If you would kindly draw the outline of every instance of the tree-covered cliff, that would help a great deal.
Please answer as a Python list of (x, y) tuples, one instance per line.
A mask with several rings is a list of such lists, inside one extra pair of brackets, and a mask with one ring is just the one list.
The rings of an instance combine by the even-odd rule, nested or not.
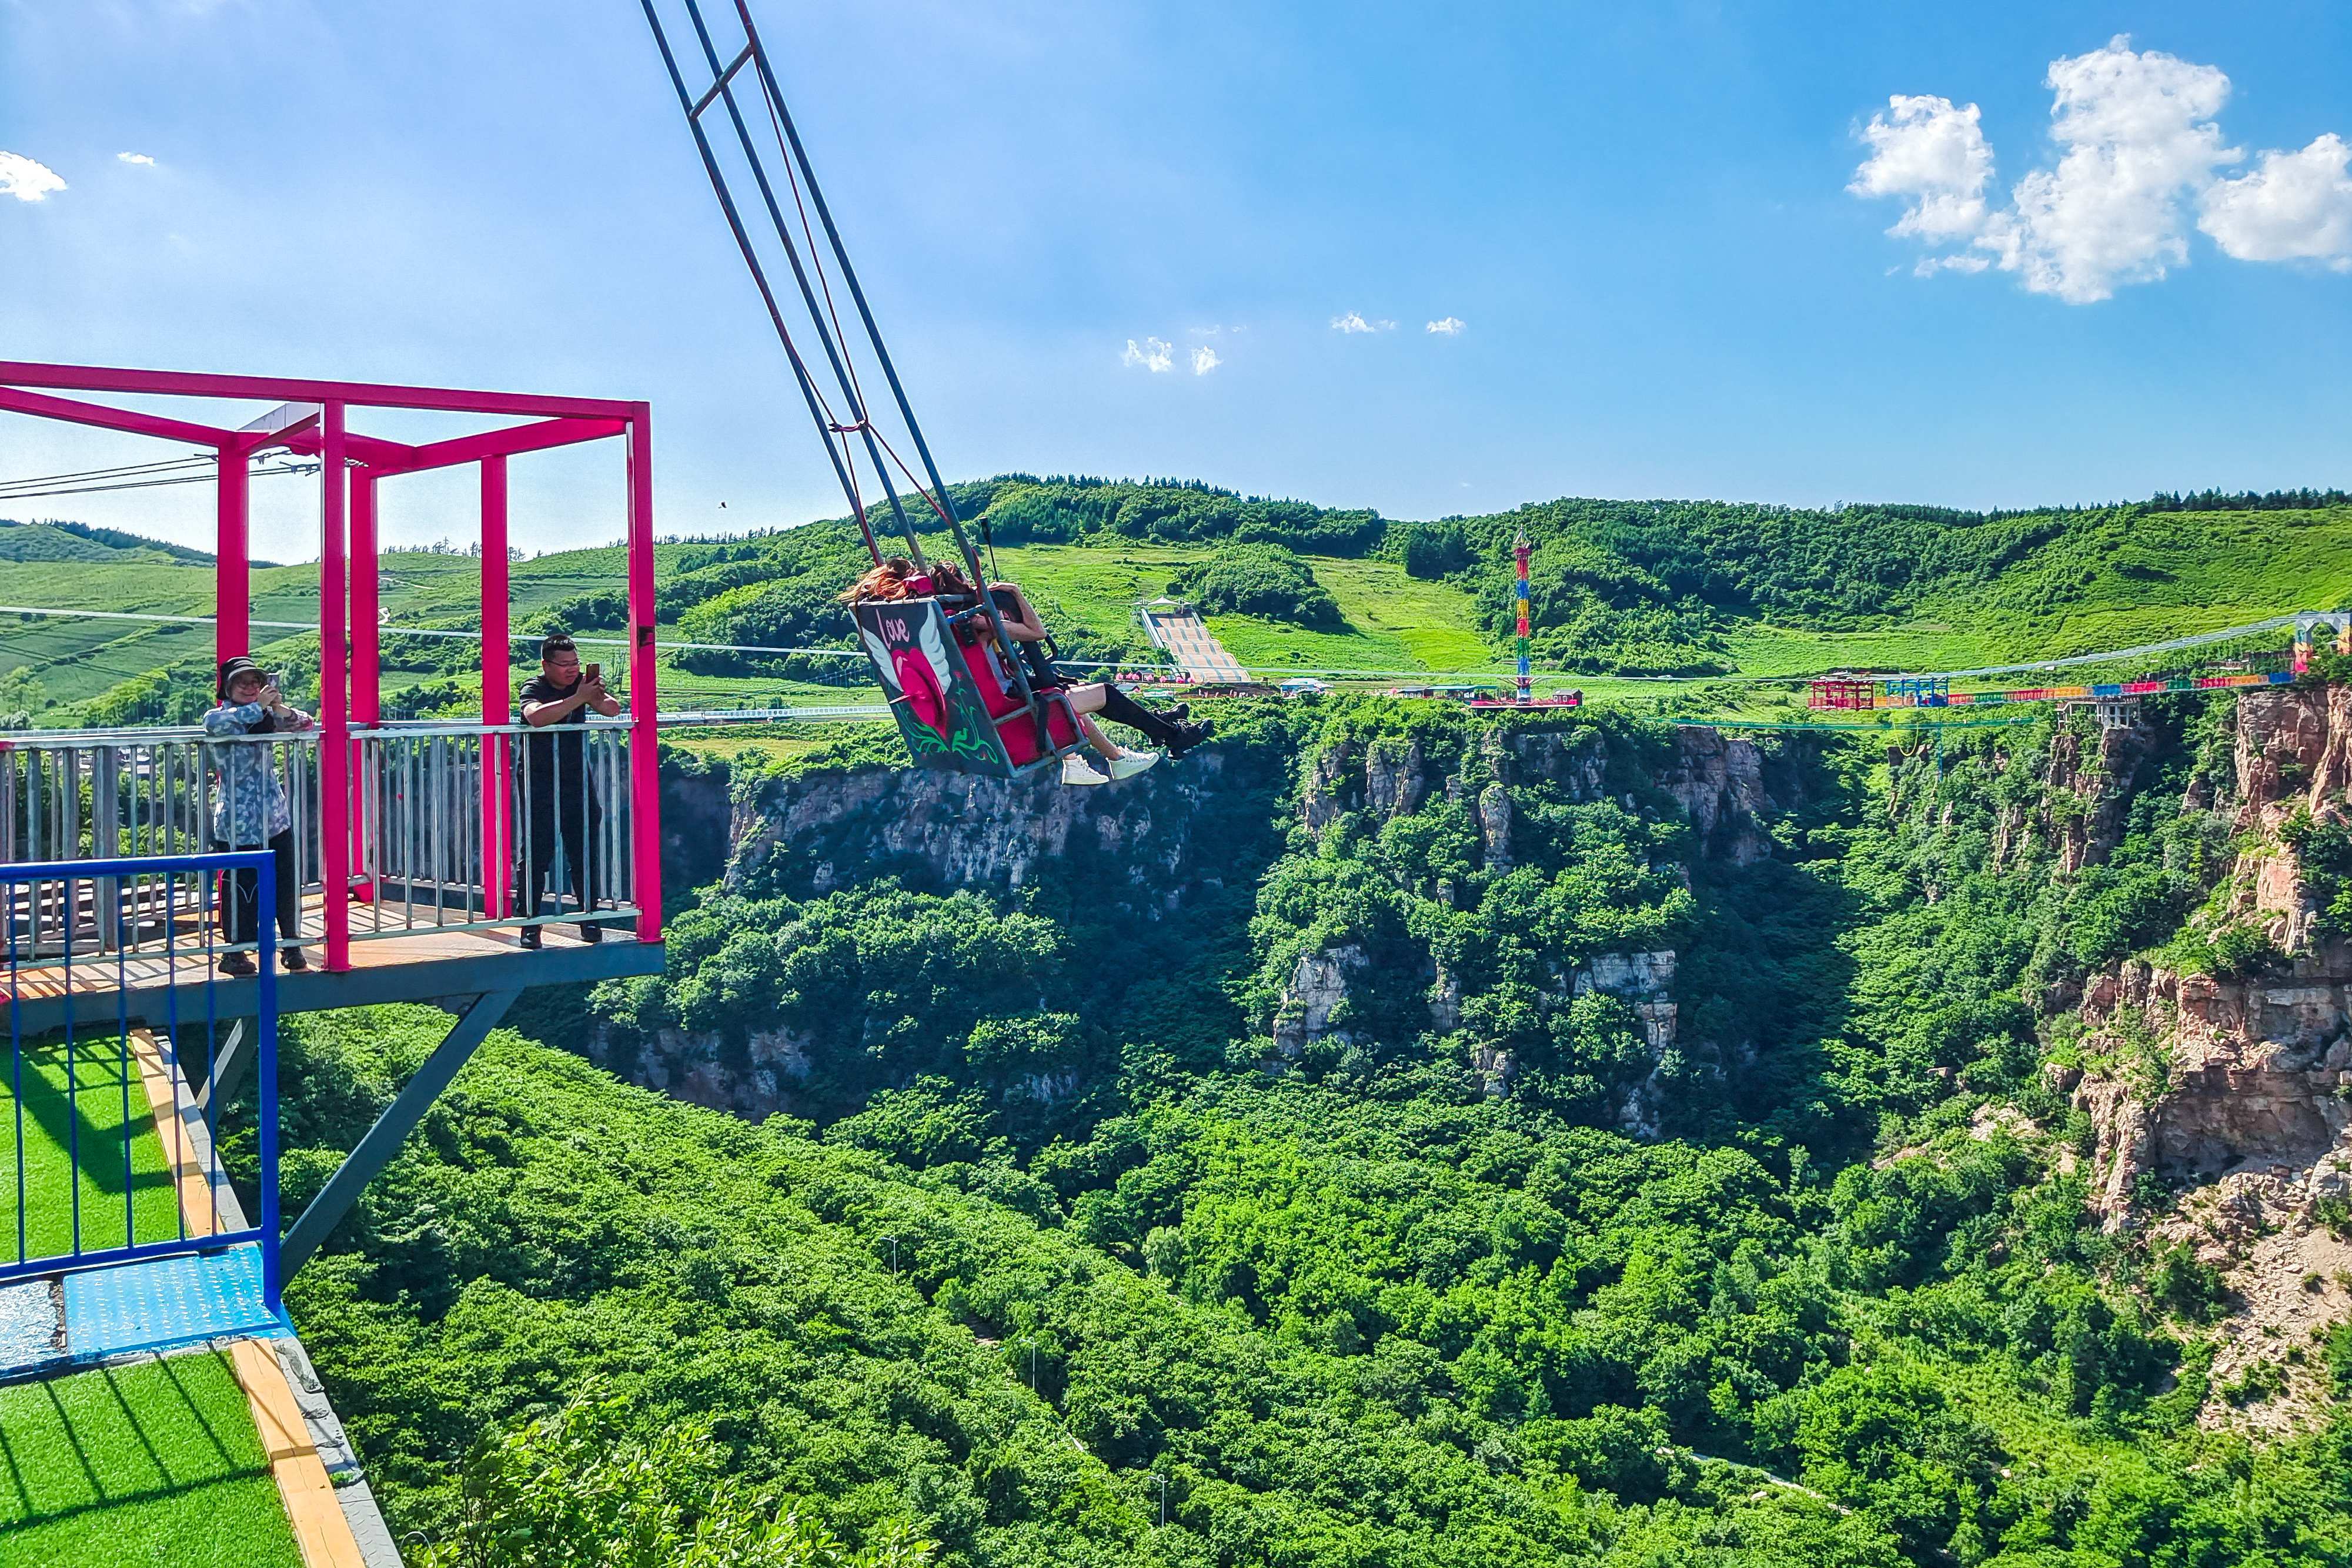
[[(445, 1537), (482, 1503), (456, 1468), (478, 1446), (593, 1386), (622, 1433), (707, 1432), (720, 1468), (770, 1507), (863, 1542), (934, 1539), (940, 1561), (970, 1564), (2335, 1563), (2352, 1537), (2351, 1278), (2311, 1270), (2275, 1302), (2263, 1281), (2336, 1243), (2327, 1148), (2275, 1148), (2208, 1103), (2207, 1061), (2279, 1035), (2263, 1091), (2332, 1137), (2346, 1118), (2321, 1081), (2352, 1019), (2326, 926), (2352, 758), (2352, 698), (2315, 686), (2231, 706), (2174, 698), (2117, 731), (2074, 714), (1885, 747), (1331, 701), (1258, 709), (1207, 752), (1115, 790), (1020, 790), (824, 756), (681, 774), (673, 798), (730, 822), (726, 868), (675, 920), (669, 972), (533, 1022), (659, 1095), (542, 1044), (499, 1037), (292, 1292), (292, 1307), (401, 1528)], [(424, 1019), (380, 1014), (296, 1025), (298, 1150), (346, 1146), (432, 1034)], [(2198, 1218), (2216, 1194), (2270, 1217), (2272, 1241)]]

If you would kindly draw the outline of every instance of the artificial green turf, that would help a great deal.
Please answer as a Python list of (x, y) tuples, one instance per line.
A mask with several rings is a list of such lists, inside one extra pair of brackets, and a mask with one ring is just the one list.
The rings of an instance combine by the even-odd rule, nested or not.
[(166, 1564), (177, 1568), (299, 1568), (301, 1561), (246, 1400), (225, 1354), (214, 1351), (0, 1389), (0, 1568), (112, 1568), (116, 1565)]
[[(14, 1093), (15, 1067), (0, 1053), (0, 1148), (23, 1153), (23, 1258), (38, 1260), (73, 1251), (79, 1198), (79, 1246), (83, 1252), (121, 1246), (125, 1242), (127, 1175), (132, 1239), (142, 1243), (173, 1239), (180, 1233), (174, 1187), (135, 1061), (125, 1065), (119, 1038), (111, 1029), (79, 1040), (71, 1052), (74, 1087), (68, 1092), (68, 1048), (55, 1040), (22, 1048), (23, 1115)], [(0, 1257), (19, 1257), (17, 1166), (11, 1158), (0, 1164)], [(131, 1129), (129, 1171), (125, 1171), (123, 1134), (126, 1084)]]

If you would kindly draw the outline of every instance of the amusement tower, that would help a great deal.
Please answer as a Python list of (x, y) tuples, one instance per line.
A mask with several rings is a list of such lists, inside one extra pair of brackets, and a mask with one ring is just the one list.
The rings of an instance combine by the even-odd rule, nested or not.
[(1524, 706), (1532, 702), (1529, 650), (1529, 542), (1523, 531), (1515, 538), (1514, 547), (1516, 571), (1515, 593), (1517, 612), (1516, 644), (1516, 680), (1517, 703)]

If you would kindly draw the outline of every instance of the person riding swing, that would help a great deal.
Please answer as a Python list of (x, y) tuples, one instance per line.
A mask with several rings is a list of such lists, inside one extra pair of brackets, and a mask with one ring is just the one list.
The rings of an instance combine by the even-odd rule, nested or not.
[[(1066, 700), (1088, 745), (1104, 765), (1101, 768), (1076, 755), (1064, 759), (1063, 782), (1072, 785), (1093, 785), (1131, 777), (1156, 765), (1163, 755), (1180, 758), (1211, 737), (1213, 724), (1190, 722), (1189, 709), (1156, 710), (1134, 700), (1111, 681), (1074, 683), (1045, 654), (1051, 637), (1017, 583), (1003, 580), (990, 582), (988, 601), (979, 618), (1004, 634), (1022, 654), (1034, 688)], [(935, 596), (972, 608), (982, 606), (982, 597), (960, 570), (946, 561), (934, 561), (920, 574), (906, 557), (888, 557), (857, 579), (841, 597), (849, 605)], [(1161, 750), (1129, 751), (1111, 739), (1094, 720), (1096, 715), (1138, 730)]]

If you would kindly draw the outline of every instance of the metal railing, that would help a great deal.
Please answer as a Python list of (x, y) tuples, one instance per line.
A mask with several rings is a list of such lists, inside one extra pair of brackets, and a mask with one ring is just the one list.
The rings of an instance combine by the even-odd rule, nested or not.
[[(232, 776), (252, 788), (273, 790), (286, 801), (297, 890), (315, 893), (320, 886), (317, 825), (319, 757), (316, 733), (220, 737), (189, 727), (79, 732), (39, 732), (0, 737), (0, 862), (63, 862), (92, 858), (124, 861), (135, 868), (68, 900), (63, 889), (24, 884), (8, 900), (9, 935), (27, 961), (57, 958), (71, 947), (86, 957), (112, 951), (153, 952), (171, 938), (170, 925), (197, 904), (190, 873), (158, 870), (163, 861), (235, 850), (261, 850), (266, 843), (239, 843), (222, 807)], [(320, 931), (313, 912), (295, 940), (315, 940)]]
[[(127, 942), (119, 936), (100, 949), (78, 947), (69, 927), (63, 959), (63, 1028), (28, 1039), (17, 998), (56, 992), (59, 978), (50, 966), (30, 964), (17, 923), (10, 921), (5, 943), (9, 1006), (6, 1113), (14, 1156), (13, 1180), (0, 1205), (13, 1205), (0, 1283), (257, 1242), (266, 1302), (275, 1312), (280, 1290), (276, 967), (272, 924), (277, 858), (267, 851), (0, 865), (0, 895), (11, 910), (44, 904), (100, 910), (101, 925), (129, 926), (136, 918), (131, 898), (142, 879), (193, 892), (192, 920), (163, 925), (157, 952), (184, 983), (167, 989), (164, 1016), (135, 1029), (122, 1002)], [(249, 887), (261, 918), (255, 1012), (224, 1032), (214, 996), (224, 944), (215, 940), (215, 898), (241, 884)], [(224, 1062), (248, 1051), (256, 1082), (258, 1216), (248, 1224), (221, 1167), (215, 1138)], [(104, 988), (92, 993), (77, 988), (75, 966), (98, 968)], [(78, 1021), (73, 1007), (86, 995), (90, 1017)]]
[(417, 931), (634, 921), (634, 818), (631, 777), (632, 722), (615, 719), (543, 727), (420, 723), (383, 725), (354, 733), (358, 801), (354, 865), (368, 900), (352, 910), (353, 940), (394, 936)]
[[(545, 727), (427, 722), (381, 724), (350, 733), (347, 811), (322, 811), (320, 732), (222, 737), (191, 727), (27, 733), (0, 738), (0, 862), (54, 863), (100, 858), (127, 867), (95, 883), (27, 882), (8, 889), (0, 910), (19, 963), (48, 964), (115, 953), (149, 957), (188, 941), (197, 909), (217, 916), (224, 895), (186, 867), (206, 853), (265, 846), (234, 842), (225, 802), (233, 790), (273, 792), (286, 802), (288, 861), (296, 892), (288, 942), (318, 943), (327, 930), (322, 831), (338, 815), (348, 837), (350, 937), (356, 942), (436, 931), (554, 925), (635, 925), (634, 722), (624, 718)], [(216, 932), (218, 950), (252, 952), (257, 944)]]

